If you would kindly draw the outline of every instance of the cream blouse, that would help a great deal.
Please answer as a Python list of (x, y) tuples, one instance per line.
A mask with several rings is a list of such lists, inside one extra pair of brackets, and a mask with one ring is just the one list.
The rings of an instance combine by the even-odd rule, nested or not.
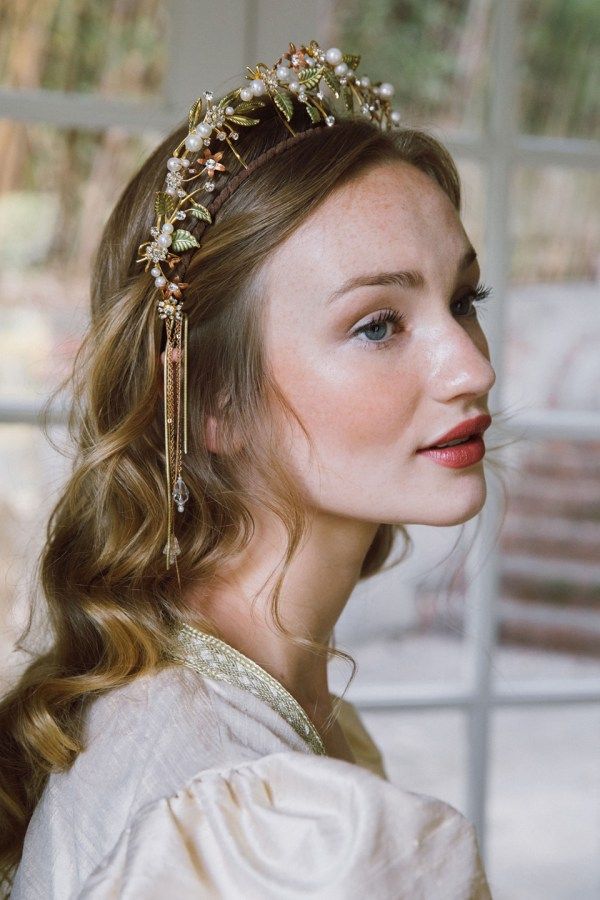
[(363, 900), (367, 895), (382, 900), (487, 900), (491, 897), (472, 825), (455, 808), (440, 800), (400, 788), (387, 781), (380, 754), (351, 703), (335, 698), (341, 726), (358, 764), (327, 757), (318, 733), (296, 700), (263, 669), (224, 642), (183, 625), (173, 665), (100, 696), (89, 706), (86, 718), (86, 747), (67, 772), (51, 774), (30, 823), (11, 895), (12, 900), (104, 900), (208, 898), (239, 900), (287, 900), (310, 897), (325, 900)]

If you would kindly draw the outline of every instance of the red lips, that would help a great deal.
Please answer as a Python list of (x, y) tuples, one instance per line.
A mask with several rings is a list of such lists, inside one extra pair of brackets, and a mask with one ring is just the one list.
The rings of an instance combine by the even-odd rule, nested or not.
[(420, 449), (429, 449), (451, 441), (466, 438), (483, 433), (492, 423), (491, 415), (483, 414), (465, 421), (459, 424), (449, 431), (439, 436), (429, 446)]

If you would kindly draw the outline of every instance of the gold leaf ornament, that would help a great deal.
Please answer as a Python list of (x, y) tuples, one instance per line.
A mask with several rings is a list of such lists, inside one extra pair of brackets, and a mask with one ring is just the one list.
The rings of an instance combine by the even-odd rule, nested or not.
[(176, 202), (173, 196), (161, 191), (156, 193), (155, 202), (155, 211), (156, 215), (170, 217), (176, 209)]
[(196, 218), (200, 220), (205, 221), (210, 224), (212, 221), (212, 217), (208, 209), (204, 206), (196, 203), (188, 209), (187, 212)]
[(244, 101), (240, 102), (235, 108), (236, 114), (245, 114), (255, 112), (256, 110), (265, 106), (265, 103), (257, 99), (258, 100)]
[(320, 111), (315, 107), (311, 104), (307, 103), (305, 108), (313, 124), (316, 124), (321, 121), (322, 117)]
[(320, 66), (316, 67), (308, 67), (300, 72), (298, 76), (298, 80), (302, 85), (304, 87), (310, 90), (317, 87), (324, 73), (324, 68)]
[(202, 114), (203, 102), (201, 98), (198, 98), (194, 103), (190, 109), (188, 119), (189, 130), (191, 131), (198, 123)]
[(188, 231), (184, 229), (178, 229), (172, 233), (172, 242), (170, 246), (170, 249), (176, 252), (182, 252), (200, 246), (196, 238)]
[(342, 88), (341, 84), (339, 80), (335, 74), (329, 69), (325, 69), (323, 73), (323, 77), (328, 86), (336, 98), (339, 98)]
[(234, 114), (227, 117), (227, 121), (229, 121), (241, 126), (249, 126), (259, 124), (260, 120), (258, 119), (236, 114)]
[(342, 59), (351, 69), (356, 70), (360, 63), (361, 57), (360, 55), (350, 54), (343, 54)]
[(227, 94), (218, 101), (217, 108), (219, 109), (223, 109), (230, 105), (237, 97), (239, 92), (237, 88)]
[(288, 95), (282, 91), (275, 89), (272, 94), (275, 103), (286, 119), (289, 122), (292, 117), (294, 109), (292, 101)]

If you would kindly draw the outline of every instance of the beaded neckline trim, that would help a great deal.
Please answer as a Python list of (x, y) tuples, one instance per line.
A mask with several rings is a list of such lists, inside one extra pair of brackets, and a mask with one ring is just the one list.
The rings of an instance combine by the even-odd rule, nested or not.
[(186, 624), (180, 624), (175, 632), (176, 646), (172, 654), (175, 659), (205, 676), (227, 682), (249, 692), (265, 702), (288, 722), (294, 730), (311, 748), (317, 755), (327, 755), (321, 737), (304, 710), (291, 694), (273, 677), (255, 662), (222, 640)]

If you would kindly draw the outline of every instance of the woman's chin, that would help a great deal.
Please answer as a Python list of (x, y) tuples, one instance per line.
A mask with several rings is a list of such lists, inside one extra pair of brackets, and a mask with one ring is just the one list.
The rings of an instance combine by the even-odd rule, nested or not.
[[(441, 498), (436, 510), (432, 512), (432, 518), (428, 524), (446, 526), (458, 525), (468, 521), (477, 515), (481, 510), (485, 503), (487, 492), (485, 480), (481, 478), (477, 483), (472, 485), (469, 490), (464, 490), (459, 496), (457, 491), (448, 491), (445, 497)], [(453, 498), (452, 493), (457, 494)]]
[(403, 516), (398, 516), (398, 524), (414, 524), (444, 527), (458, 525), (466, 522), (475, 517), (482, 509), (486, 501), (487, 491), (485, 480), (481, 477), (468, 483), (457, 484), (443, 488), (428, 497), (427, 501), (411, 512), (407, 510)]

